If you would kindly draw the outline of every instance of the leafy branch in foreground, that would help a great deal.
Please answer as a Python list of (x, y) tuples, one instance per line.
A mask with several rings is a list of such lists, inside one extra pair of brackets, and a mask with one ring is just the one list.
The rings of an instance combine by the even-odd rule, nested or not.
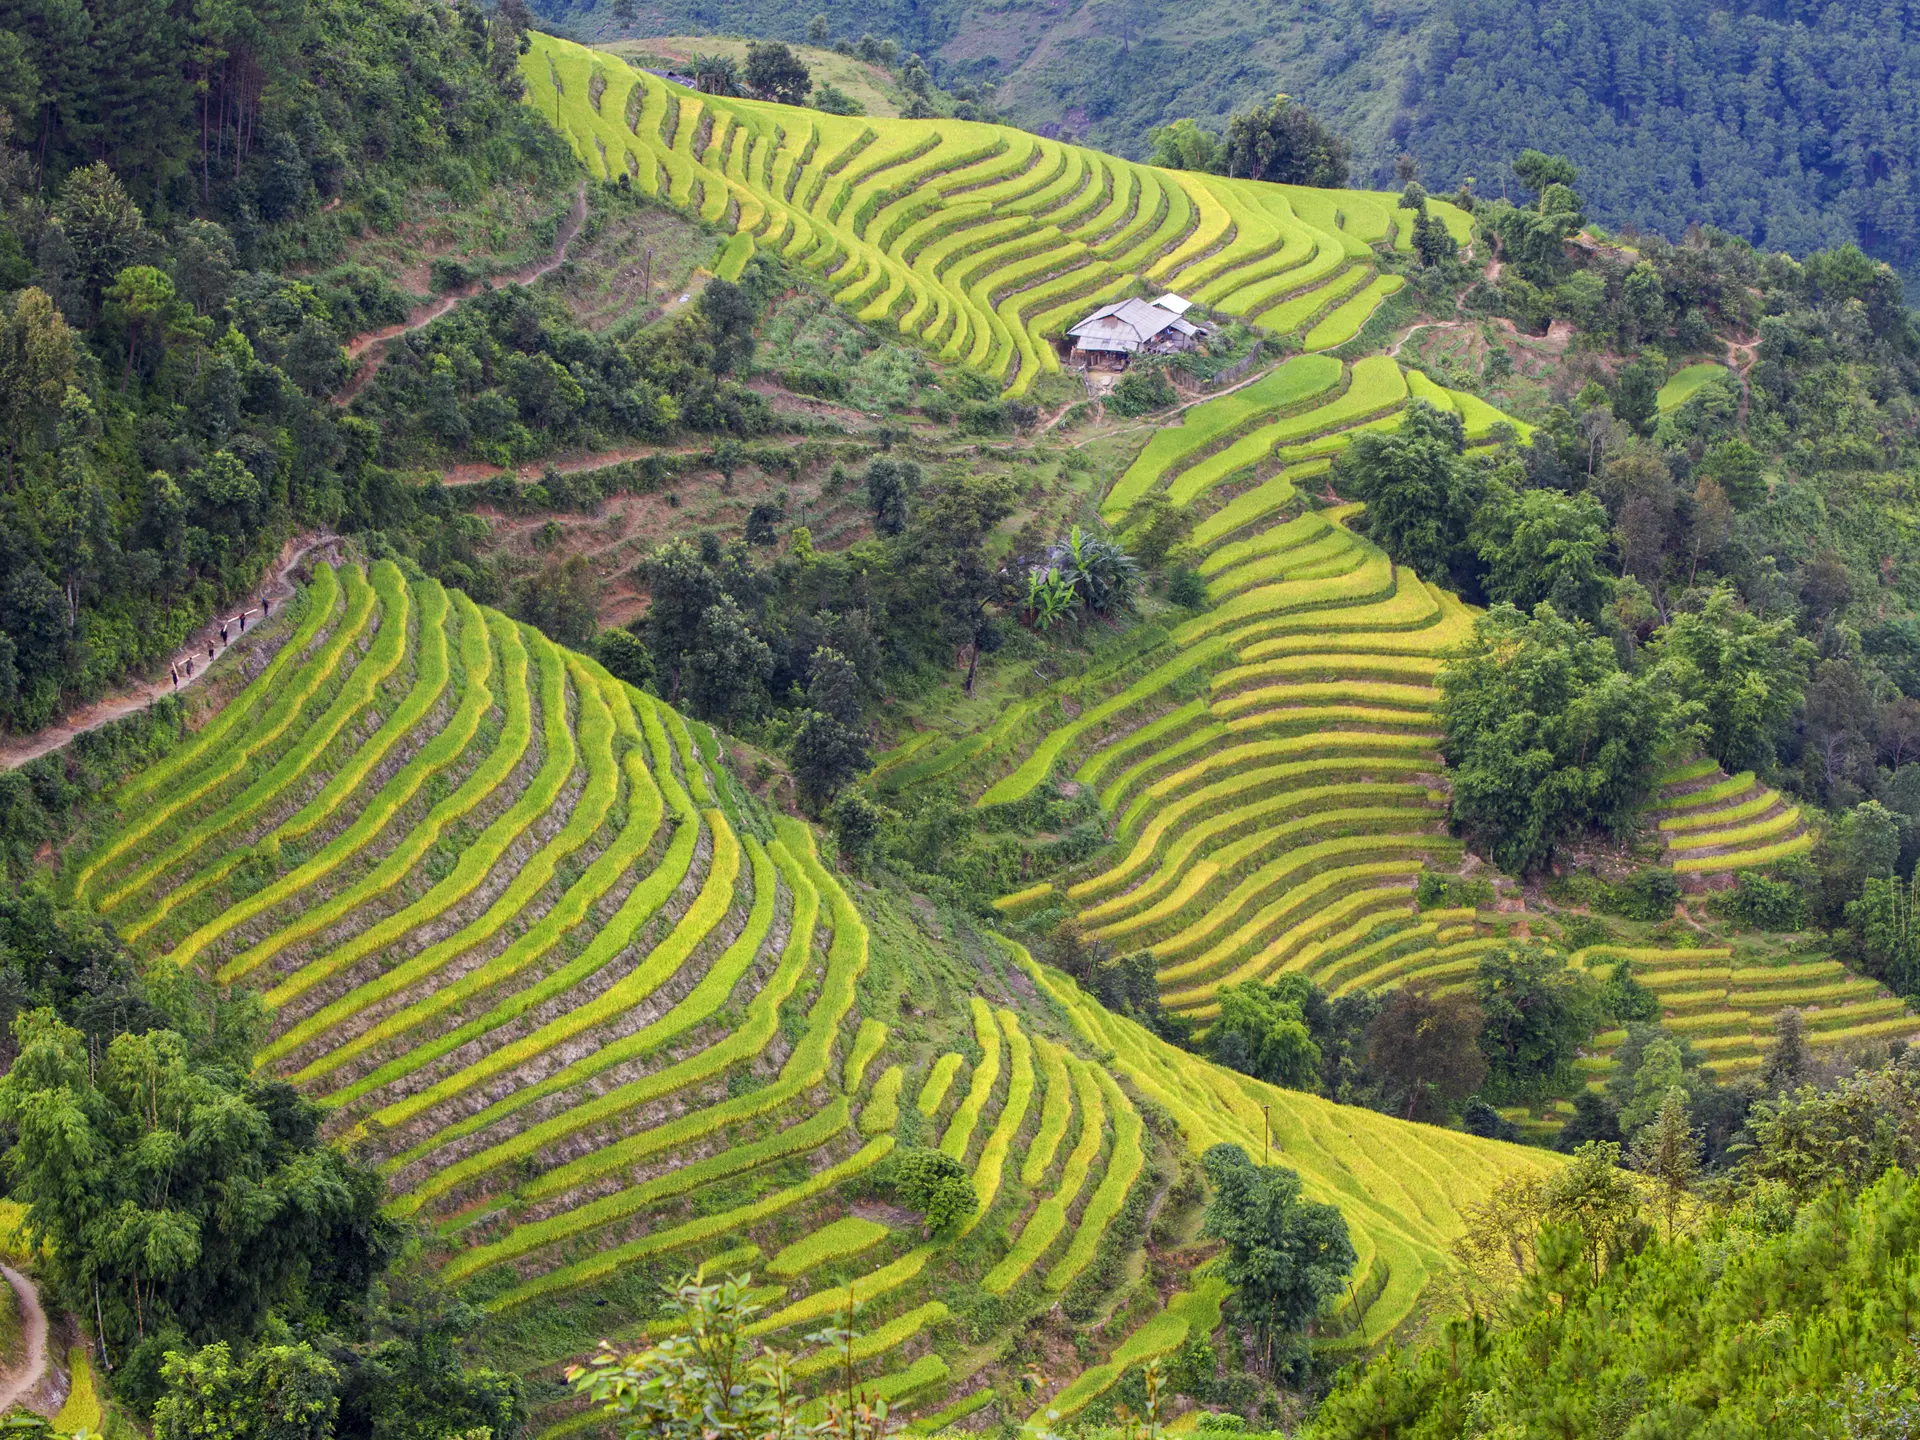
[(856, 1390), (853, 1365), (853, 1305), (850, 1297), (845, 1323), (805, 1338), (837, 1351), (845, 1384), (829, 1401), (824, 1422), (805, 1421), (789, 1354), (760, 1344), (747, 1333), (761, 1307), (750, 1299), (751, 1276), (734, 1275), (707, 1286), (691, 1276), (680, 1279), (668, 1298), (664, 1323), (670, 1334), (645, 1350), (623, 1354), (604, 1339), (589, 1363), (569, 1367), (566, 1374), (577, 1391), (602, 1404), (628, 1440), (796, 1440), (833, 1436), (843, 1440), (877, 1440), (887, 1429), (888, 1404)]

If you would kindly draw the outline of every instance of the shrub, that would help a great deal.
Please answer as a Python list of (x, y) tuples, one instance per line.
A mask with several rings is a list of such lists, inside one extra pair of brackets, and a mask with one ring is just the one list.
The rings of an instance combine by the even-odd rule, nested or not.
[(1612, 887), (1611, 901), (1607, 908), (1624, 918), (1643, 921), (1657, 921), (1669, 917), (1681, 894), (1680, 882), (1672, 871), (1661, 868), (1648, 868), (1636, 872), (1621, 883)]
[(1177, 402), (1178, 395), (1165, 373), (1164, 366), (1141, 364), (1130, 368), (1115, 386), (1106, 403), (1110, 412), (1125, 417), (1133, 417), (1168, 408)]
[(876, 1178), (876, 1186), (892, 1196), (903, 1207), (921, 1212), (929, 1234), (940, 1234), (971, 1218), (979, 1204), (971, 1174), (962, 1163), (937, 1149), (915, 1146), (897, 1150), (888, 1163), (883, 1174)]
[(1790, 882), (1752, 873), (1737, 874), (1734, 889), (1714, 896), (1708, 901), (1710, 910), (1738, 924), (1769, 931), (1798, 931), (1808, 924), (1806, 896), (1800, 887)]
[(1466, 1104), (1462, 1117), (1463, 1128), (1469, 1133), (1480, 1137), (1518, 1143), (1522, 1135), (1518, 1127), (1483, 1100), (1473, 1099)]
[(1173, 572), (1168, 582), (1167, 597), (1170, 602), (1183, 608), (1194, 610), (1204, 609), (1208, 602), (1208, 592), (1205, 580), (1197, 571), (1189, 567), (1181, 566)]
[(469, 285), (475, 277), (472, 268), (451, 255), (434, 258), (430, 267), (430, 283), (434, 291), (444, 293), (457, 292)]

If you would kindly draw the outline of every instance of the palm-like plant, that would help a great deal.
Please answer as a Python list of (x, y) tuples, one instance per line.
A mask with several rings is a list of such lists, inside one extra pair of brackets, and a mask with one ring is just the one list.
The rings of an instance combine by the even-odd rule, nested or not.
[(722, 54), (708, 55), (695, 53), (694, 62), (694, 76), (697, 89), (703, 93), (721, 96), (738, 96), (741, 92), (741, 75), (739, 63), (734, 57)]
[(1076, 525), (1067, 538), (1052, 547), (1047, 558), (1050, 566), (1065, 577), (1089, 612), (1102, 615), (1131, 608), (1142, 579), (1141, 566), (1121, 546), (1106, 536), (1091, 533)]
[(1030, 571), (1021, 616), (1024, 623), (1037, 630), (1045, 630), (1070, 617), (1081, 602), (1079, 593), (1069, 578), (1050, 566)]

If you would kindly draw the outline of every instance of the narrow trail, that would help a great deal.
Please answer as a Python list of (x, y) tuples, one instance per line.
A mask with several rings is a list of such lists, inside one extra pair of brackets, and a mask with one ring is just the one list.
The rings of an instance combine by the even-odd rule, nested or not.
[(344, 405), (356, 397), (374, 377), (386, 355), (385, 343), (421, 329), (452, 311), (463, 301), (484, 290), (491, 290), (507, 284), (530, 284), (564, 263), (570, 243), (583, 225), (587, 214), (587, 187), (585, 181), (579, 186), (568, 214), (557, 231), (554, 249), (548, 258), (504, 275), (498, 275), (449, 293), (414, 310), (406, 321), (352, 337), (345, 346), (350, 360), (358, 361), (367, 356), (337, 398)]
[(1429, 329), (1440, 330), (1451, 330), (1471, 327), (1475, 322), (1461, 320), (1427, 321), (1416, 323), (1407, 328), (1386, 350), (1386, 356), (1397, 358), (1405, 344), (1418, 332)]
[(229, 638), (223, 647), (220, 637), (222, 617), (217, 615), (192, 636), (171, 662), (182, 667), (189, 656), (195, 661), (193, 674), (180, 673), (178, 681), (142, 681), (119, 689), (66, 715), (61, 721), (26, 736), (0, 739), (0, 770), (12, 769), (64, 746), (78, 734), (98, 728), (147, 707), (162, 696), (183, 691), (207, 678), (210, 663), (205, 654), (210, 645), (217, 656), (236, 646), (244, 646), (260, 631), (238, 632), (231, 628), (238, 615), (251, 616), (262, 608), (263, 599), (288, 599), (296, 592), (290, 576), (301, 560), (314, 550), (339, 538), (329, 532), (315, 532), (290, 539), (283, 547), (276, 565), (262, 585), (241, 602), (237, 611), (228, 612)]
[(38, 1386), (46, 1373), (48, 1324), (37, 1289), (29, 1279), (11, 1266), (0, 1265), (0, 1273), (13, 1288), (21, 1312), (26, 1350), (24, 1366), (17, 1375), (0, 1382), (0, 1414), (20, 1402)]

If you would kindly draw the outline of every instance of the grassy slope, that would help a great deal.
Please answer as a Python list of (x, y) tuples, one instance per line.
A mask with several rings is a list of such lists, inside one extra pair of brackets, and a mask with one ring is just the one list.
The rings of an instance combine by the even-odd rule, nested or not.
[[(863, 105), (870, 116), (897, 117), (901, 108), (900, 97), (883, 69), (828, 49), (797, 43), (791, 47), (805, 64), (817, 87), (830, 83)], [(694, 57), (700, 53), (730, 56), (744, 64), (748, 45), (747, 39), (725, 36), (663, 34), (620, 39), (604, 43), (604, 48), (645, 69), (665, 69), (670, 67), (657, 62), (666, 61), (679, 73), (690, 74)]]

